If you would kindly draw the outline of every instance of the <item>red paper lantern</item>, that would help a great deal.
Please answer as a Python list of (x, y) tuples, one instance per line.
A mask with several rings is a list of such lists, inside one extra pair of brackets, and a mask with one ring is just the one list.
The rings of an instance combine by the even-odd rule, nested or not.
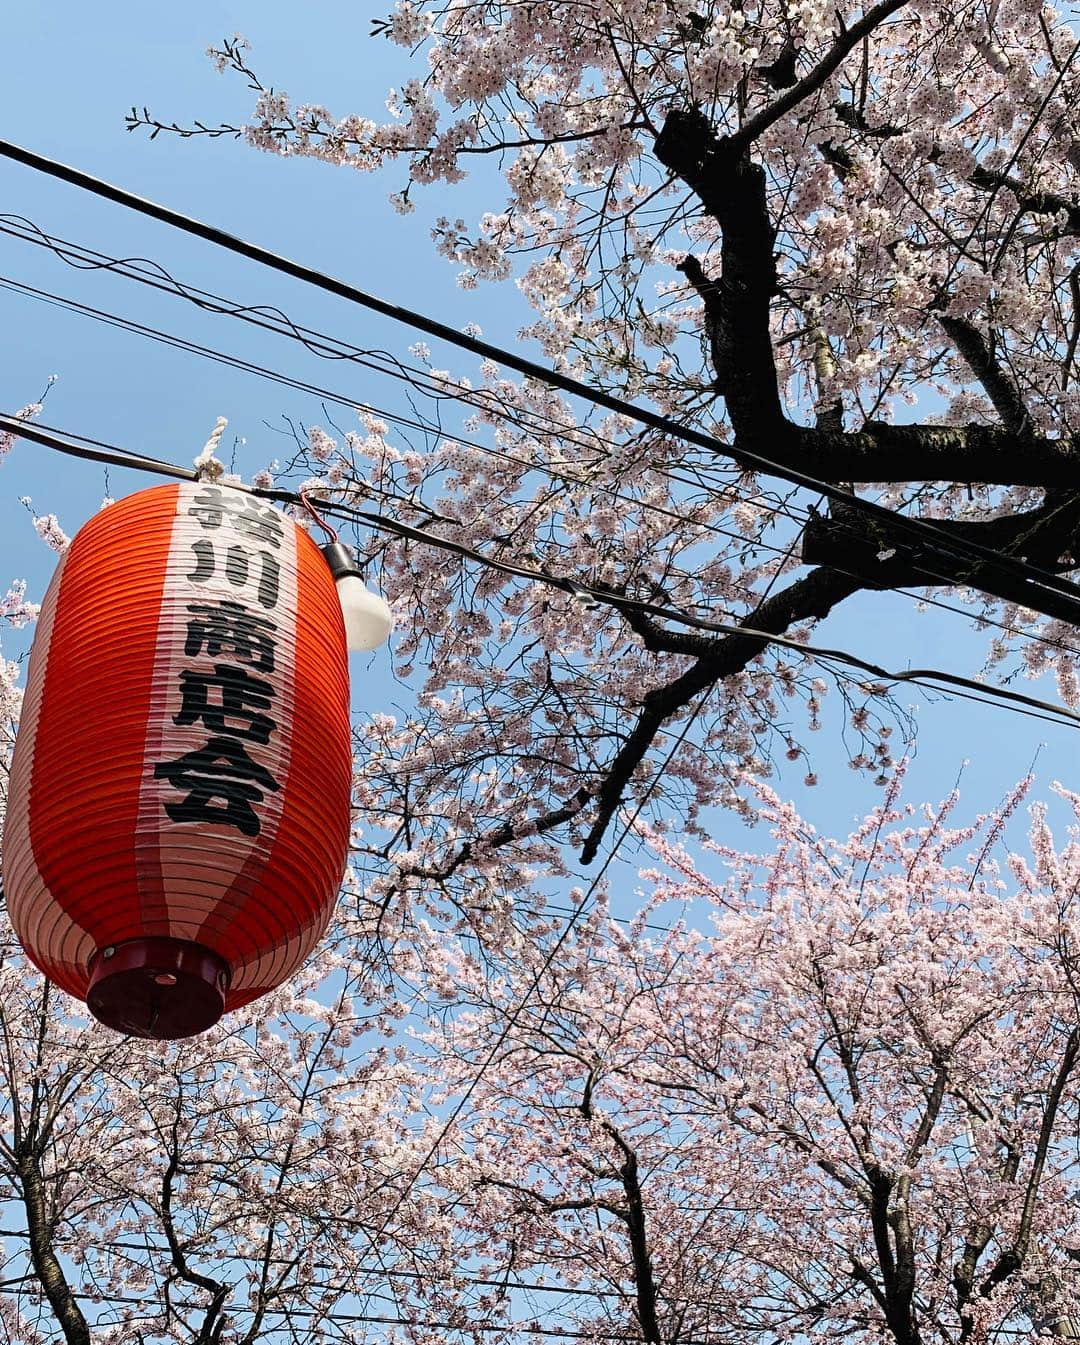
[(152, 488), (107, 507), (78, 531), (53, 578), (40, 615), (12, 768), (3, 850), (5, 891), (13, 926), (31, 960), (62, 989), (86, 1001), (98, 1019), (123, 1032), (158, 1038), (188, 1036), (284, 982), (304, 960), (327, 924), (347, 857), (351, 772), (348, 669), (344, 623), (333, 577), (315, 542), (279, 511), (240, 491), (207, 482)]

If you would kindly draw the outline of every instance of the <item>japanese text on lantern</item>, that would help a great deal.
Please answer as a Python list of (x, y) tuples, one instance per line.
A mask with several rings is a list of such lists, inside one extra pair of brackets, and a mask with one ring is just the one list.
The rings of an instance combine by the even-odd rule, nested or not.
[(179, 674), (180, 704), (171, 721), (180, 728), (198, 726), (206, 733), (203, 744), (154, 766), (155, 778), (167, 781), (178, 796), (163, 805), (172, 822), (229, 825), (247, 837), (257, 836), (262, 828), (258, 805), (281, 784), (257, 755), (270, 744), (278, 726), (273, 714), (277, 623), (273, 620), (281, 585), (280, 549), (284, 533), (282, 516), (247, 496), (212, 485), (204, 485), (190, 502), (185, 514), (198, 521), (201, 532), (189, 544), (191, 568), (184, 574), (189, 592), (208, 591), (199, 600), (186, 602), (186, 636), (182, 652), (190, 659), (203, 658), (202, 665), (182, 667)]

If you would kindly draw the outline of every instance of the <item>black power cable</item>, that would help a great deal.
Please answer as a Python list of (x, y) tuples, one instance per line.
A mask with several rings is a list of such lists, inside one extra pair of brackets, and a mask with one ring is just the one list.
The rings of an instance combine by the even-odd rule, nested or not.
[[(686, 525), (686, 514), (633, 497), (606, 483), (577, 477), (565, 466), (557, 472), (530, 459), (506, 452), (456, 432), (451, 434), (438, 424), (404, 416), (383, 406), (317, 385), (225, 351), (140, 323), (109, 310), (104, 310), (0, 275), (0, 286), (33, 300), (45, 303), (149, 340), (221, 364), (351, 410), (369, 412), (393, 424), (431, 436), (440, 435), (484, 455), (544, 476), (559, 486), (572, 481), (636, 509)], [(899, 588), (889, 590), (971, 621), (1079, 658), (1080, 649), (1056, 639), (1000, 621), (985, 613), (968, 612), (934, 597)], [(786, 555), (785, 549), (759, 538), (752, 539), (708, 521), (693, 520), (693, 528), (780, 556)], [(808, 516), (754, 499), (754, 505), (770, 515), (804, 527)], [(659, 468), (661, 475), (674, 482), (701, 487), (700, 483)], [(946, 585), (952, 580), (938, 572), (933, 577)], [(829, 567), (860, 577), (833, 562)]]
[[(576, 599), (607, 606), (619, 611), (631, 611), (714, 635), (736, 637), (786, 649), (806, 658), (826, 664), (836, 663), (857, 669), (880, 683), (909, 683), (939, 690), (950, 689), (956, 694), (977, 694), (980, 699), (990, 697), (1022, 713), (1054, 716), (1057, 720), (1080, 726), (1080, 714), (1052, 703), (950, 673), (932, 669), (890, 671), (843, 650), (814, 646), (744, 624), (706, 620), (675, 609), (627, 596), (522, 564), (488, 556), (460, 543), (388, 517), (331, 500), (317, 500), (321, 510), (333, 516), (360, 523), (402, 539), (441, 549), (509, 576), (550, 586)], [(199, 479), (196, 471), (79, 436), (78, 444), (45, 426), (31, 424), (7, 414), (0, 414), (0, 431), (24, 438), (68, 455), (192, 481)], [(232, 483), (237, 489), (281, 503), (305, 506), (305, 499), (298, 492), (279, 488), (260, 488)]]
[(1080, 626), (1080, 586), (1014, 557), (1003, 556), (969, 538), (955, 537), (922, 519), (911, 518), (817, 478), (677, 422), (463, 332), (416, 311), (389, 302), (348, 283), (86, 173), (0, 139), (1, 156), (158, 221), (489, 360), (495, 361), (525, 376), (633, 420), (668, 436), (732, 459), (747, 470), (764, 473), (812, 491), (926, 543), (934, 554), (945, 555), (978, 568), (978, 588), (1008, 602), (1017, 602)]

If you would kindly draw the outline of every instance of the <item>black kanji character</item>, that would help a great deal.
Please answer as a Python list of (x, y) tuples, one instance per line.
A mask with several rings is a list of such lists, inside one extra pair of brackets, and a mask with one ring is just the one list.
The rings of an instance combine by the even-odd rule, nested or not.
[[(226, 556), (225, 574), (230, 584), (237, 588), (243, 588), (248, 582), (253, 558), (261, 561), (257, 591), (258, 600), (264, 608), (271, 609), (277, 605), (280, 586), (280, 565), (274, 556), (264, 551), (257, 552), (253, 557), (240, 545), (231, 545)], [(196, 568), (186, 576), (191, 582), (201, 584), (208, 582), (216, 571), (216, 558), (213, 542), (206, 539), (198, 539), (191, 544), (196, 560)]]
[[(262, 712), (270, 709), (274, 690), (269, 682), (253, 677), (242, 668), (215, 663), (213, 673), (184, 669), (180, 675), (182, 702), (181, 711), (174, 716), (174, 722), (181, 727), (201, 720), (211, 731), (266, 744), (277, 722)], [(216, 689), (221, 699), (211, 702), (210, 695)]]
[[(262, 825), (252, 805), (261, 802), (266, 791), (277, 791), (280, 787), (270, 772), (249, 757), (243, 746), (235, 738), (216, 737), (209, 740), (204, 748), (191, 751), (174, 760), (157, 764), (154, 769), (155, 778), (167, 780), (176, 790), (188, 792), (184, 800), (164, 805), (166, 813), (175, 822), (212, 823), (233, 826), (246, 836), (258, 836)], [(214, 800), (221, 800), (223, 806), (211, 806)]]
[(189, 515), (198, 518), (203, 528), (212, 529), (220, 528), (226, 519), (242, 535), (252, 540), (278, 548), (284, 534), (282, 517), (275, 509), (260, 506), (250, 497), (227, 493), (215, 485), (205, 485), (188, 508)]
[(266, 552), (257, 553), (261, 559), (262, 563), (258, 588), (258, 598), (260, 603), (264, 608), (271, 609), (276, 605), (279, 593), (280, 575), (280, 567), (276, 559)]
[(192, 549), (195, 554), (196, 562), (196, 568), (186, 576), (192, 583), (205, 583), (213, 575), (215, 568), (215, 557), (213, 544), (210, 540), (201, 539), (192, 543)]
[(240, 603), (223, 600), (216, 604), (190, 604), (187, 609), (195, 619), (188, 622), (184, 653), (190, 656), (198, 655), (205, 649), (208, 655), (214, 657), (231, 650), (238, 660), (267, 673), (273, 672), (275, 664), (275, 643), (272, 632), (276, 631), (276, 623), (250, 612)]

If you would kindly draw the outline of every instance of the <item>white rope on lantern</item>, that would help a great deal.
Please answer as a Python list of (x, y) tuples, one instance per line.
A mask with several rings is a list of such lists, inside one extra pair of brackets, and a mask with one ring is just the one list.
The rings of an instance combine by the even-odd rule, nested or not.
[(198, 456), (193, 461), (193, 465), (198, 475), (199, 480), (217, 481), (224, 475), (226, 468), (216, 455), (223, 434), (228, 422), (227, 418), (218, 416), (213, 430)]

